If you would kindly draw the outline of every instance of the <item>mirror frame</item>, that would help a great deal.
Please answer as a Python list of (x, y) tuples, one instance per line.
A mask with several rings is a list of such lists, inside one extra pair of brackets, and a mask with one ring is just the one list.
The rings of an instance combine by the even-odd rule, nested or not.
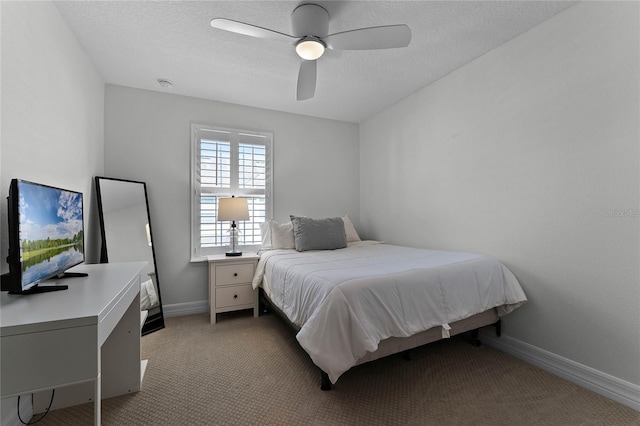
[(100, 181), (111, 181), (141, 184), (144, 192), (145, 199), (147, 218), (149, 226), (149, 232), (151, 243), (152, 256), (154, 264), (156, 291), (157, 291), (159, 312), (148, 316), (142, 328), (141, 332), (142, 336), (161, 329), (165, 327), (162, 302), (159, 276), (158, 272), (152, 226), (150, 216), (147, 190), (145, 182), (123, 179), (99, 176), (95, 176), (95, 187), (97, 199), (101, 238), (100, 259), (100, 263), (108, 263), (108, 253), (101, 192), (100, 185)]

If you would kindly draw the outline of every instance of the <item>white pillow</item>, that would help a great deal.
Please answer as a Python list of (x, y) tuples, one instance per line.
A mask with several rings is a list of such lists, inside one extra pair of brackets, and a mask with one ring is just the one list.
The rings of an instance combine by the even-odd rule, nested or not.
[(271, 250), (272, 248), (271, 236), (270, 229), (270, 222), (264, 222), (260, 224), (260, 225), (262, 240), (262, 249), (267, 250)]
[(293, 224), (290, 222), (283, 223), (281, 224), (274, 220), (269, 221), (270, 226), (271, 246), (272, 249), (295, 249), (295, 241), (294, 237)]
[(347, 242), (354, 242), (361, 241), (361, 239), (358, 234), (348, 214), (345, 214), (342, 218), (342, 219), (344, 223), (345, 231)]

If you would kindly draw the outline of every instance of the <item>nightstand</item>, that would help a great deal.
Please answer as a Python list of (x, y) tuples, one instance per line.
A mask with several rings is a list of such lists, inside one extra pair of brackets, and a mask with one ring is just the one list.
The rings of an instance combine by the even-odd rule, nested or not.
[(243, 253), (243, 256), (227, 256), (223, 254), (207, 256), (209, 265), (209, 297), (210, 319), (211, 324), (216, 324), (216, 313), (248, 309), (254, 309), (254, 317), (258, 317), (258, 291), (252, 289), (252, 282), (259, 256), (252, 253)]

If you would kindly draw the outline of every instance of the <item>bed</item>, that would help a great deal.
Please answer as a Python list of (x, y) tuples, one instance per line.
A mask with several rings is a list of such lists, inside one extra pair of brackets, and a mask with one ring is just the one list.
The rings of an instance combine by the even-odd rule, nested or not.
[(330, 389), (344, 372), (356, 365), (460, 333), (496, 323), (526, 301), (526, 297), (516, 278), (507, 268), (494, 258), (474, 253), (429, 250), (398, 246), (372, 241), (360, 241), (352, 239), (339, 249), (297, 250), (290, 243), (277, 245), (261, 253), (253, 283), (253, 288), (260, 288), (269, 303), (295, 327), (297, 340), (322, 372), (322, 389)]

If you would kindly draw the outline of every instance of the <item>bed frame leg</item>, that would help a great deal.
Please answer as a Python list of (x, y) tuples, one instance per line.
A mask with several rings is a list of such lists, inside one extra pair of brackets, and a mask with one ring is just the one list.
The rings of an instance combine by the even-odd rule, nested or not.
[(500, 319), (494, 323), (493, 326), (495, 327), (496, 331), (496, 336), (499, 337), (501, 336), (501, 321)]
[(473, 330), (471, 330), (471, 344), (475, 347), (477, 347), (481, 345), (481, 342), (478, 336), (479, 332), (478, 328)]
[(264, 297), (265, 297), (262, 292), (264, 290), (260, 289), (259, 297), (258, 302), (258, 314), (259, 316), (267, 314), (271, 313), (270, 312), (270, 305), (265, 301)]
[(321, 390), (326, 391), (328, 391), (332, 389), (332, 385), (327, 373), (321, 370)]

